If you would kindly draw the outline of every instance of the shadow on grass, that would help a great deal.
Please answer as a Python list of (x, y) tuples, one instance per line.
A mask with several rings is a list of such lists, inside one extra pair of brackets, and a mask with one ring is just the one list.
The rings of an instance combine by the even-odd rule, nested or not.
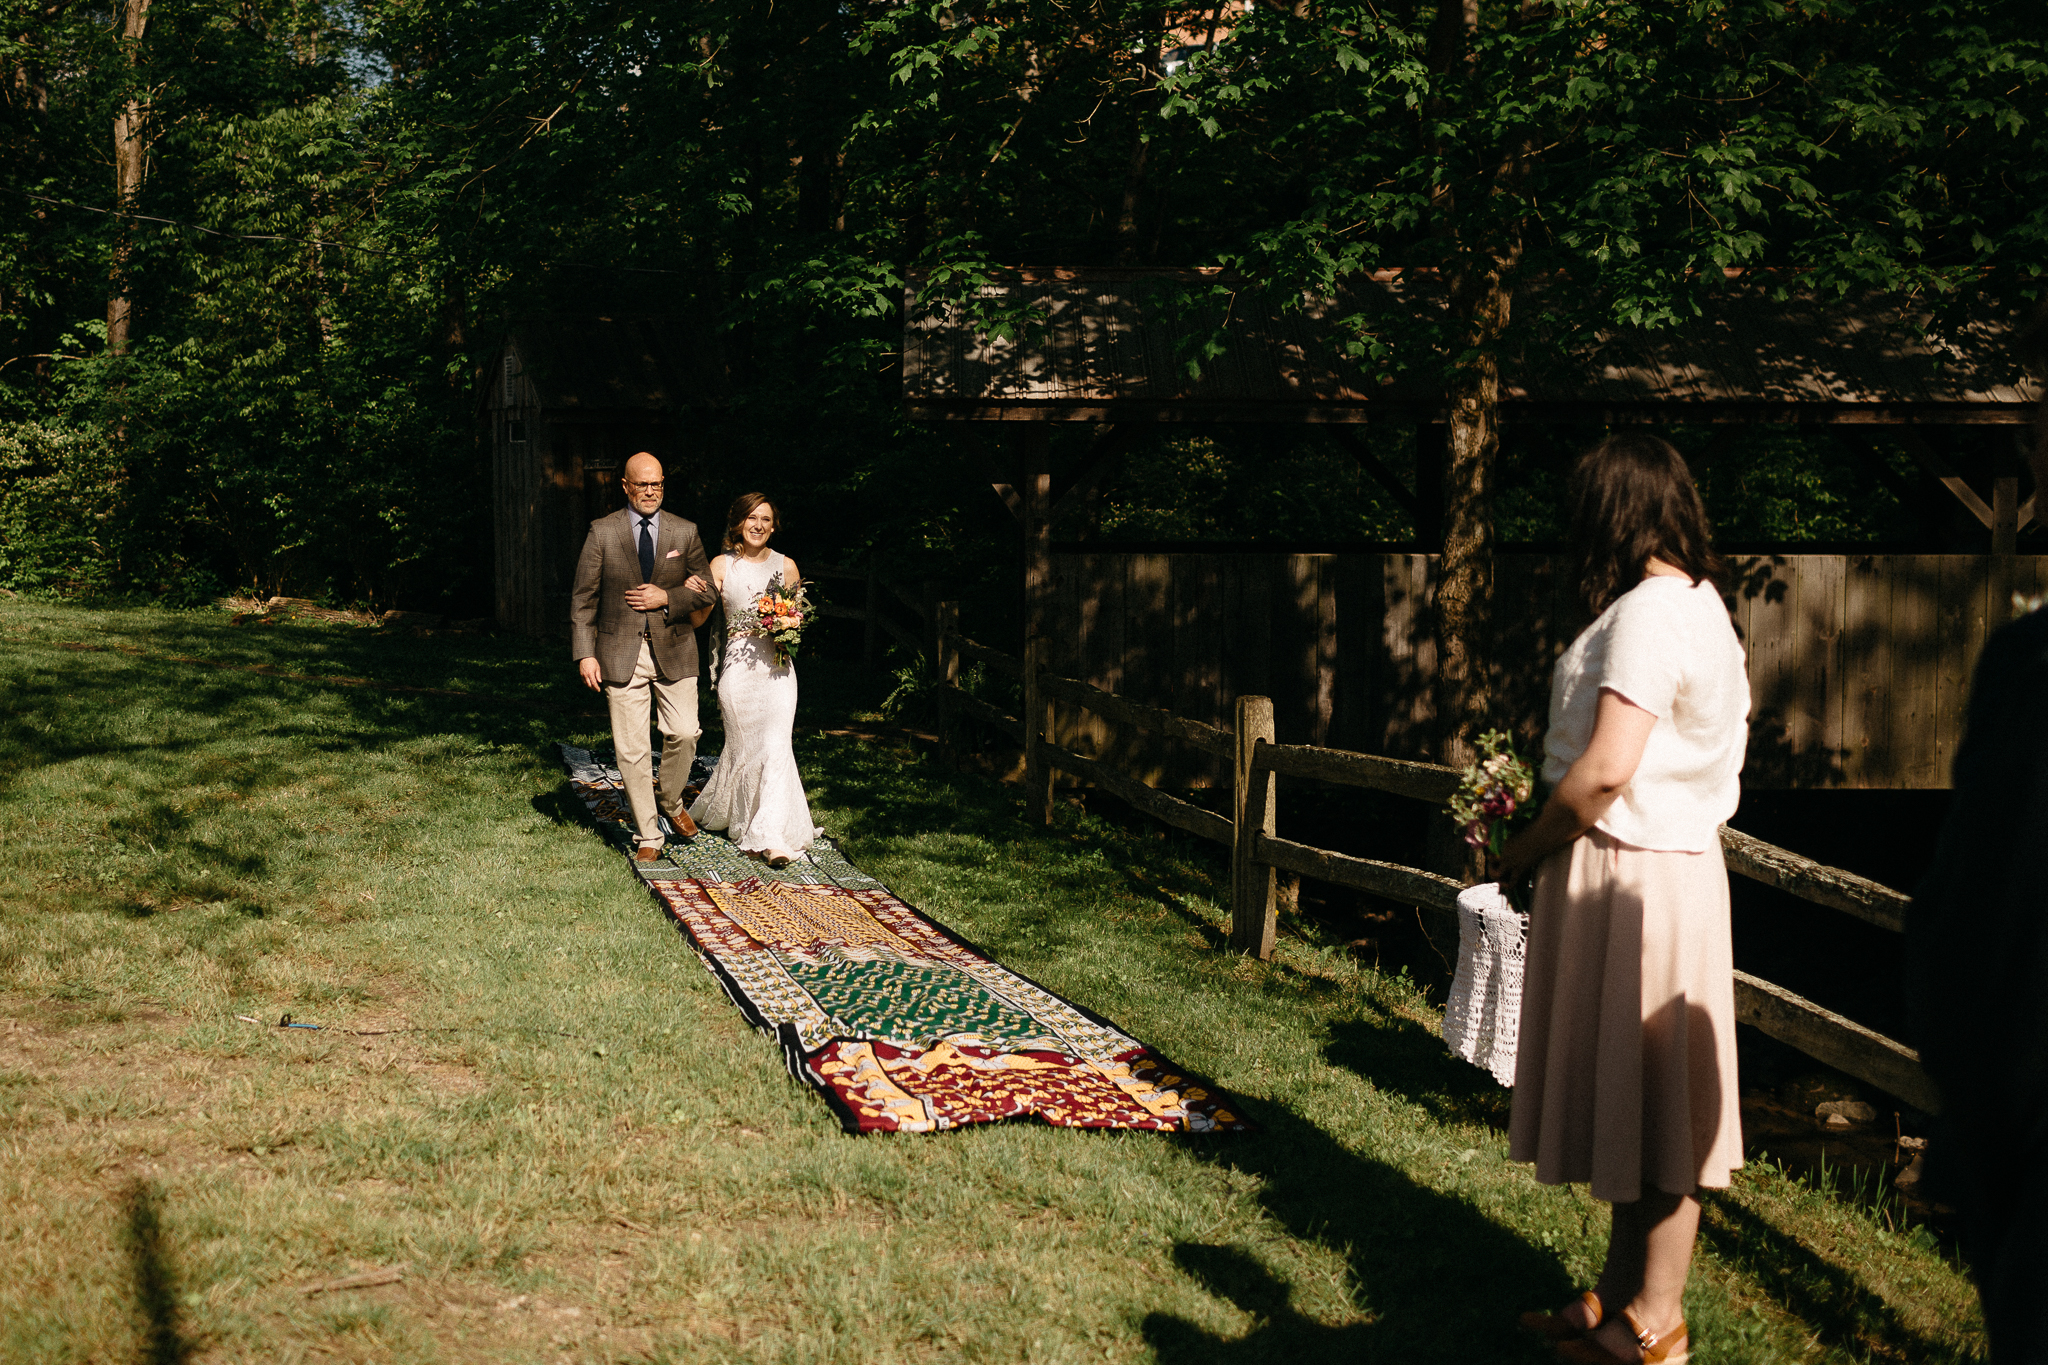
[(181, 1365), (190, 1358), (193, 1348), (181, 1329), (175, 1274), (168, 1256), (160, 1211), (160, 1197), (154, 1185), (140, 1179), (129, 1186), (124, 1197), (127, 1246), (130, 1254), (142, 1335), (138, 1359), (145, 1365)]
[(1514, 1326), (1517, 1310), (1570, 1297), (1571, 1285), (1556, 1259), (1461, 1200), (1423, 1187), (1393, 1166), (1352, 1152), (1313, 1122), (1269, 1101), (1252, 1107), (1263, 1133), (1194, 1144), (1197, 1160), (1258, 1181), (1262, 1206), (1292, 1237), (1335, 1249), (1345, 1257), (1351, 1297), (1362, 1320), (1331, 1327), (1293, 1308), (1289, 1289), (1246, 1247), (1183, 1241), (1174, 1248), (1175, 1263), (1218, 1298), (1229, 1301), (1256, 1321), (1242, 1338), (1224, 1338), (1170, 1314), (1151, 1314), (1142, 1325), (1144, 1336), (1163, 1360), (1272, 1361), (1534, 1361), (1548, 1358)]
[(1502, 1133), (1507, 1130), (1513, 1092), (1499, 1085), (1490, 1074), (1450, 1053), (1439, 1035), (1415, 1019), (1392, 1015), (1373, 1020), (1350, 1020), (1333, 1025), (1324, 1055), (1332, 1065), (1354, 1072), (1381, 1091), (1399, 1095), (1425, 1109), (1438, 1123), (1483, 1126)]
[(1925, 1337), (1913, 1330), (1884, 1299), (1849, 1270), (1820, 1256), (1792, 1235), (1724, 1193), (1710, 1193), (1703, 1201), (1700, 1241), (1726, 1263), (1752, 1275), (1821, 1342), (1874, 1361), (1928, 1362), (1975, 1362), (1979, 1358)]

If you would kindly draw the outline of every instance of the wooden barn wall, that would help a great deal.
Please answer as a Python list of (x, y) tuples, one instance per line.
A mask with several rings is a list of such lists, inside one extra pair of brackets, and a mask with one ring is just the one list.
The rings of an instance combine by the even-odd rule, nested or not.
[[(575, 565), (591, 520), (625, 505), (619, 482), (623, 462), (634, 452), (659, 445), (669, 429), (659, 414), (633, 413), (567, 414), (526, 405), (492, 406), (495, 617), (501, 628), (535, 636), (566, 636), (569, 593)], [(528, 439), (520, 447), (507, 439), (509, 421), (524, 420)]]
[[(1430, 757), (1433, 555), (1134, 554), (1108, 552), (1055, 555), (1052, 667), (1124, 696), (1228, 729), (1240, 693), (1274, 697), (1278, 739), (1414, 758)], [(2003, 566), (1989, 556), (1774, 555), (1741, 557), (1730, 604), (1749, 659), (1754, 711), (1745, 782), (1756, 789), (1945, 787), (1960, 734), (1971, 668), (1989, 631), (2008, 616), (2010, 594), (2048, 588), (2048, 556), (2015, 556)], [(1490, 723), (1513, 729), (1527, 750), (1541, 743), (1552, 664), (1586, 620), (1561, 557), (1504, 554), (1496, 560), (1495, 712)], [(1226, 783), (1224, 765), (1172, 742), (1115, 727), (1075, 707), (1056, 710), (1055, 740), (1082, 753), (1109, 757), (1167, 786)]]

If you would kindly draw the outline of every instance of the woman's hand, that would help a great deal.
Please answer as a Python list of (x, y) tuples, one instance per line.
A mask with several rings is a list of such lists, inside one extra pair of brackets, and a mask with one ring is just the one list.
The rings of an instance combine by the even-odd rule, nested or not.
[(1638, 707), (1617, 692), (1601, 690), (1594, 731), (1585, 749), (1550, 794), (1536, 820), (1509, 840), (1499, 857), (1488, 861), (1488, 874), (1508, 893), (1525, 881), (1546, 858), (1574, 841), (1600, 820), (1634, 775), (1658, 717)]

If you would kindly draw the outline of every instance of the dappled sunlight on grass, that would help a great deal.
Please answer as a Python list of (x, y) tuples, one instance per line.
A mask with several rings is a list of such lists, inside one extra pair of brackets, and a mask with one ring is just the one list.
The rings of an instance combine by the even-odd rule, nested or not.
[[(1198, 1138), (1004, 1125), (914, 1138), (851, 1139), (743, 1020), (566, 792), (548, 743), (603, 737), (552, 642), (366, 639), (347, 627), (236, 628), (199, 613), (102, 613), (0, 600), (6, 692), (0, 715), (0, 1200), (0, 1358), (63, 1362), (137, 1355), (137, 1288), (124, 1199), (146, 1181), (178, 1330), (205, 1359), (511, 1360), (541, 1358), (774, 1361), (1547, 1359), (1510, 1329), (1513, 1313), (1589, 1283), (1603, 1246), (1605, 1209), (1505, 1162), (1503, 1092), (1441, 1049), (1435, 1013), (1412, 985), (1330, 946), (1286, 938), (1272, 964), (1220, 954), (1225, 867), (1205, 844), (1119, 827), (1063, 804), (1050, 832), (1025, 827), (1017, 793), (883, 737), (799, 733), (799, 754), (818, 817), (866, 871), (998, 958), (1245, 1097), (1261, 1133)], [(1689, 1309), (1705, 1361), (1966, 1359), (1976, 1330), (1965, 1284), (1936, 1251), (1766, 1170), (1716, 1200)], [(884, 681), (806, 658), (804, 727), (871, 713)], [(489, 689), (495, 702), (176, 664), (178, 654), (412, 687)], [(379, 1286), (303, 1294), (353, 1272), (395, 1266), (404, 1276)], [(277, 1029), (284, 1013), (323, 1030)]]

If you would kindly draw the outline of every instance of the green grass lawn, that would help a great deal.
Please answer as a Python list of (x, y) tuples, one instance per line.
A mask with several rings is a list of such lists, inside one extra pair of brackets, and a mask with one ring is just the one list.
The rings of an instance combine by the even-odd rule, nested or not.
[[(1408, 982), (1296, 937), (1268, 964), (1225, 955), (1222, 869), (1207, 850), (1063, 809), (1053, 831), (1027, 829), (1015, 794), (986, 778), (954, 776), (888, 739), (841, 734), (877, 690), (856, 671), (806, 660), (799, 749), (816, 814), (862, 868), (1012, 966), (1241, 1094), (1263, 1132), (1198, 1138), (1009, 1125), (929, 1136), (844, 1137), (822, 1101), (787, 1077), (774, 1042), (751, 1032), (618, 857), (578, 818), (549, 745), (607, 733), (558, 645), (496, 639), (395, 639), (348, 627), (231, 625), (223, 614), (93, 610), (0, 598), (0, 1356), (9, 1361), (1286, 1361), (1544, 1361), (1511, 1319), (1589, 1283), (1604, 1248), (1604, 1210), (1579, 1191), (1541, 1187), (1505, 1158), (1505, 1093), (1442, 1050), (1436, 1013)], [(1970, 1360), (1982, 1344), (1968, 1283), (1932, 1243), (1754, 1164), (1710, 1208), (1688, 1309), (1701, 1362)], [(346, 1275), (396, 1266), (392, 1283), (306, 1293)], [(378, 1033), (278, 1029), (294, 1018)]]

